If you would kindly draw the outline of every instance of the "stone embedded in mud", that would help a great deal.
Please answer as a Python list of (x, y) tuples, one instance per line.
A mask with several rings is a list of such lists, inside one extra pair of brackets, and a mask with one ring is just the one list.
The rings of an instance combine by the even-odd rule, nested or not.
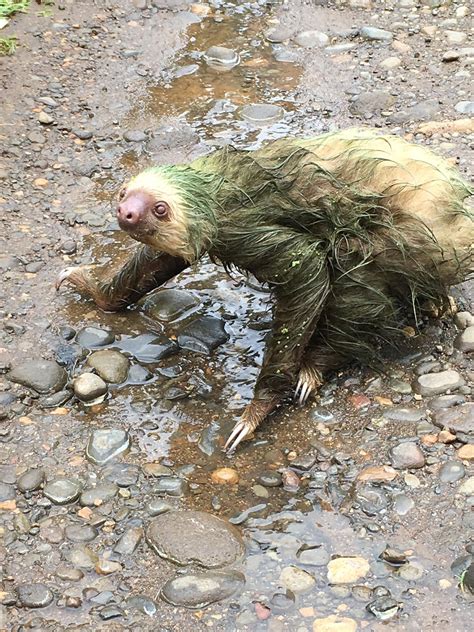
[(230, 69), (236, 66), (240, 62), (240, 58), (237, 52), (231, 49), (221, 46), (211, 46), (204, 54), (204, 59), (209, 66), (219, 69)]
[(107, 349), (93, 352), (87, 360), (87, 365), (93, 368), (97, 373), (105, 382), (117, 384), (123, 383), (127, 378), (130, 365), (129, 360), (123, 355), (119, 351)]
[(15, 490), (13, 486), (0, 482), (0, 502), (11, 500), (15, 499)]
[(383, 465), (379, 466), (367, 466), (358, 474), (357, 479), (363, 482), (369, 481), (374, 482), (389, 482), (395, 479), (398, 475), (395, 469), (387, 465)]
[(188, 491), (189, 487), (187, 481), (181, 478), (173, 476), (165, 476), (160, 478), (153, 488), (153, 491), (158, 494), (179, 497), (185, 496)]
[(474, 351), (474, 326), (468, 326), (463, 332), (459, 334), (454, 343), (457, 348), (462, 352), (469, 353)]
[(236, 470), (229, 468), (218, 468), (211, 473), (211, 479), (214, 483), (221, 484), (237, 484), (239, 480), (239, 476)]
[(145, 508), (147, 512), (150, 516), (155, 517), (162, 514), (172, 510), (174, 508), (170, 504), (164, 501), (160, 498), (156, 498), (148, 502)]
[(155, 552), (162, 557), (183, 566), (194, 563), (206, 568), (217, 568), (231, 564), (242, 557), (245, 549), (244, 543), (238, 530), (225, 520), (204, 512), (196, 511), (170, 511), (159, 516), (151, 521), (146, 532), (146, 538), (148, 543)]
[(228, 571), (209, 571), (202, 573), (192, 573), (178, 576), (166, 582), (161, 591), (160, 596), (169, 603), (176, 606), (181, 606), (189, 608), (203, 608), (213, 603), (219, 602), (232, 596), (242, 589), (245, 583), (245, 577), (242, 573), (232, 570)]
[(125, 531), (119, 539), (114, 547), (114, 552), (123, 555), (129, 555), (133, 553), (139, 545), (141, 540), (143, 536), (143, 527), (131, 527)]
[(281, 43), (285, 41), (290, 39), (293, 35), (293, 31), (280, 25), (267, 31), (265, 34), (265, 39), (272, 43)]
[(369, 40), (380, 41), (391, 41), (393, 38), (393, 33), (389, 31), (375, 27), (369, 26), (365, 26), (360, 29), (360, 36), (365, 39)]
[(465, 469), (463, 463), (460, 461), (453, 460), (443, 463), (440, 469), (439, 475), (441, 482), (446, 483), (456, 482), (460, 480), (464, 477), (465, 473)]
[(164, 335), (152, 333), (140, 334), (134, 337), (128, 337), (121, 340), (116, 346), (122, 350), (134, 356), (137, 361), (145, 363), (155, 363), (177, 352), (178, 348), (176, 344)]
[(125, 141), (130, 142), (143, 142), (147, 137), (145, 133), (143, 131), (139, 130), (131, 130), (124, 132), (123, 137)]
[(154, 601), (148, 597), (144, 595), (133, 595), (126, 599), (126, 605), (127, 609), (133, 609), (138, 611), (151, 617), (155, 616), (157, 611), (157, 607)]
[(10, 380), (32, 389), (41, 394), (56, 392), (60, 390), (65, 386), (67, 379), (67, 372), (60, 366), (56, 362), (47, 360), (28, 360), (13, 367), (6, 377)]
[(304, 570), (294, 566), (288, 566), (283, 568), (280, 574), (279, 583), (285, 588), (296, 594), (306, 592), (312, 589), (316, 582), (314, 578), (311, 574)]
[(128, 487), (136, 484), (139, 476), (139, 469), (137, 465), (126, 463), (115, 463), (115, 464), (107, 466), (103, 471), (104, 478), (114, 483), (120, 487)]
[(316, 619), (313, 623), (313, 632), (356, 632), (358, 625), (354, 619), (337, 615), (331, 615), (327, 617)]
[(377, 618), (383, 621), (391, 618), (396, 615), (399, 609), (399, 604), (396, 600), (389, 596), (381, 596), (376, 599), (370, 603), (366, 607), (367, 611), (374, 615)]
[(92, 373), (83, 373), (74, 379), (73, 388), (76, 397), (82, 401), (88, 403), (93, 403), (107, 393), (107, 386), (101, 377)]
[(474, 444), (467, 444), (463, 446), (457, 451), (457, 455), (459, 459), (470, 461), (474, 461)]
[(320, 31), (314, 30), (309, 30), (299, 33), (295, 38), (295, 42), (300, 46), (306, 48), (325, 47), (329, 42), (329, 37), (324, 33)]
[(330, 555), (326, 548), (322, 546), (314, 546), (312, 547), (305, 548), (297, 552), (297, 557), (300, 563), (311, 566), (326, 566), (330, 560)]
[(328, 565), (328, 571), (327, 575), (329, 583), (334, 584), (341, 584), (352, 583), (367, 576), (370, 570), (369, 562), (362, 557), (356, 556), (354, 557), (341, 557), (331, 560)]
[(21, 492), (28, 492), (37, 490), (42, 484), (44, 480), (45, 476), (45, 471), (42, 469), (30, 469), (23, 473), (20, 477), (17, 482), (17, 486)]
[(474, 476), (471, 476), (465, 480), (459, 488), (459, 492), (464, 495), (469, 496), (474, 494)]
[(181, 331), (178, 337), (178, 344), (182, 348), (203, 354), (209, 354), (216, 348), (228, 340), (229, 336), (225, 330), (224, 320), (210, 316), (202, 316), (189, 324)]
[(83, 486), (79, 480), (71, 478), (58, 478), (47, 483), (44, 487), (43, 492), (45, 496), (55, 504), (62, 505), (75, 502), (79, 497)]
[(148, 297), (143, 304), (144, 311), (150, 317), (160, 321), (169, 322), (173, 321), (181, 317), (186, 313), (198, 306), (199, 300), (191, 293), (183, 290), (175, 289), (167, 289), (156, 292)]
[(415, 383), (416, 390), (423, 396), (432, 396), (442, 394), (449, 390), (454, 390), (465, 384), (464, 380), (458, 372), (453, 370), (448, 370), (437, 373), (429, 373), (418, 377)]
[(461, 440), (467, 443), (474, 443), (474, 402), (466, 402), (464, 404), (443, 410), (437, 412), (433, 420), (435, 425), (441, 428), (447, 428)]
[(31, 584), (23, 584), (17, 587), (16, 591), (19, 600), (23, 606), (30, 608), (42, 608), (48, 606), (53, 600), (53, 593), (45, 584), (39, 583), (33, 583)]
[(86, 450), (86, 456), (88, 460), (97, 465), (103, 465), (129, 450), (131, 440), (129, 434), (125, 431), (118, 429), (99, 429), (93, 431), (90, 437)]
[(92, 488), (86, 489), (82, 492), (79, 500), (81, 505), (86, 506), (98, 506), (114, 498), (118, 491), (118, 487), (113, 482), (105, 481)]
[(417, 422), (425, 417), (425, 411), (421, 409), (414, 408), (408, 407), (394, 407), (388, 409), (383, 412), (383, 417), (391, 421), (402, 422)]
[(282, 119), (285, 113), (284, 109), (279, 106), (271, 104), (251, 104), (243, 107), (241, 111), (241, 116), (244, 120), (257, 125), (270, 125)]
[(390, 108), (395, 103), (395, 98), (388, 92), (377, 90), (369, 92), (364, 92), (358, 95), (354, 101), (350, 105), (349, 109), (352, 114), (365, 117), (369, 115), (378, 114), (383, 110)]
[(153, 374), (144, 367), (138, 364), (134, 364), (130, 366), (128, 374), (128, 380), (127, 380), (129, 384), (142, 384), (148, 381), (153, 378)]
[(86, 327), (78, 332), (76, 339), (77, 343), (82, 347), (87, 349), (109, 345), (115, 341), (115, 335), (110, 331), (104, 330), (97, 327)]
[(65, 537), (69, 540), (73, 542), (80, 543), (88, 542), (93, 540), (97, 537), (98, 533), (97, 529), (90, 525), (84, 524), (72, 524), (65, 527)]
[(425, 457), (422, 451), (417, 444), (412, 441), (406, 441), (408, 442), (403, 442), (391, 448), (390, 455), (392, 466), (396, 469), (415, 469), (423, 467), (425, 464)]
[(414, 508), (415, 504), (413, 500), (405, 494), (396, 494), (393, 498), (393, 510), (399, 515), (405, 515)]

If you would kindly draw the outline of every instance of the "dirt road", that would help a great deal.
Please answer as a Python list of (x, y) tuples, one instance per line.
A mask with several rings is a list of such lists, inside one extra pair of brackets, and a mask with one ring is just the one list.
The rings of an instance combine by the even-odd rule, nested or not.
[[(113, 208), (122, 180), (147, 164), (184, 161), (226, 143), (253, 148), (269, 139), (367, 124), (426, 145), (450, 160), (469, 178), (474, 140), (474, 115), (472, 15), (468, 2), (367, 0), (193, 3), (182, 0), (60, 0), (48, 11), (32, 2), (29, 13), (17, 14), (4, 32), (17, 34), (20, 44), (14, 56), (0, 58), (0, 440), (0, 518), (2, 575), (0, 630), (245, 630), (314, 632), (470, 630), (473, 585), (474, 422), (472, 404), (472, 283), (453, 290), (461, 315), (407, 330), (407, 348), (388, 360), (384, 376), (356, 366), (334, 377), (307, 408), (284, 407), (230, 460), (221, 451), (222, 440), (249, 399), (269, 326), (268, 295), (206, 262), (124, 314), (105, 314), (68, 288), (56, 295), (53, 280), (63, 266), (95, 262), (108, 271), (130, 251), (130, 243), (117, 232)], [(82, 402), (72, 394), (72, 379), (91, 370), (105, 379), (85, 386)], [(231, 484), (222, 484), (222, 467), (231, 468)]]

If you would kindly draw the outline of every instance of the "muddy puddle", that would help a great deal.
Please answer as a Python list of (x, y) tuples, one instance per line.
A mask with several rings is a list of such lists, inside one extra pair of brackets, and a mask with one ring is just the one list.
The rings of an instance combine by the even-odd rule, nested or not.
[[(173, 507), (202, 510), (226, 517), (243, 530), (248, 553), (239, 567), (246, 576), (246, 587), (227, 604), (225, 616), (216, 604), (208, 610), (218, 629), (279, 630), (311, 630), (314, 620), (335, 617), (352, 630), (350, 620), (364, 630), (440, 630), (444, 619), (456, 622), (453, 630), (464, 630), (466, 600), (460, 593), (449, 566), (456, 549), (456, 537), (447, 533), (442, 557), (430, 538), (440, 530), (453, 491), (448, 483), (431, 492), (439, 447), (426, 445), (434, 464), (415, 476), (401, 473), (361, 481), (358, 476), (365, 466), (388, 463), (388, 448), (398, 442), (420, 437), (419, 421), (429, 421), (425, 410), (409, 389), (393, 389), (388, 378), (367, 370), (347, 369), (325, 385), (316, 401), (301, 410), (288, 401), (231, 459), (222, 452), (222, 444), (251, 396), (271, 318), (269, 292), (236, 273), (233, 279), (207, 260), (168, 283), (165, 289), (185, 292), (191, 306), (166, 322), (153, 316), (161, 290), (121, 314), (106, 314), (64, 290), (58, 300), (58, 321), (77, 330), (91, 325), (114, 332), (115, 340), (100, 349), (122, 349), (131, 364), (126, 382), (110, 387), (105, 401), (87, 407), (74, 402), (76, 422), (66, 435), (84, 446), (93, 428), (118, 428), (130, 432), (132, 448), (125, 458), (131, 465), (161, 464), (186, 483), (186, 493), (171, 496)], [(159, 128), (163, 117), (175, 117), (191, 125), (207, 149), (225, 142), (252, 149), (265, 140), (299, 132), (294, 95), (301, 72), (297, 61), (276, 61), (286, 45), (267, 42), (262, 35), (269, 27), (269, 13), (228, 2), (221, 16), (199, 20), (188, 29), (188, 45), (161, 76), (148, 82), (143, 96), (125, 117), (124, 126), (144, 125)], [(175, 344), (184, 330), (201, 317), (211, 317), (228, 337), (210, 353), (199, 353), (176, 347), (158, 361), (143, 355), (143, 344)], [(80, 259), (109, 272), (130, 254), (130, 239), (112, 230), (85, 237)], [(435, 340), (450, 343), (454, 331), (446, 326), (419, 337), (402, 361), (391, 364), (391, 378), (408, 383), (414, 378), (413, 366), (433, 350)], [(147, 555), (143, 564), (137, 555), (128, 567), (134, 588), (154, 599), (158, 592), (149, 585), (163, 581)], [(277, 121), (269, 124), (250, 123), (241, 116), (243, 106), (260, 102), (284, 108)], [(328, 562), (348, 557), (365, 561), (354, 581), (330, 581)], [(203, 54), (213, 46), (227, 46), (238, 53), (238, 63), (229, 69), (211, 67)], [(402, 404), (421, 411), (415, 422), (399, 423), (384, 417), (385, 409)], [(222, 467), (234, 468), (239, 481), (232, 485), (215, 485), (210, 474)], [(122, 157), (122, 166), (132, 172), (150, 157), (128, 150)], [(380, 559), (387, 546), (397, 550), (396, 561)], [(73, 371), (80, 372), (93, 348), (77, 361)], [(402, 505), (414, 513), (407, 520)], [(64, 447), (65, 463), (73, 456)], [(447, 448), (451, 458), (456, 448)]]

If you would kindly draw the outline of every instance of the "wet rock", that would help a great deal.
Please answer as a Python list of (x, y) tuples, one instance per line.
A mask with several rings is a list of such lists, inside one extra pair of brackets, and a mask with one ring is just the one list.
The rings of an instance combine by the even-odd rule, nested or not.
[(399, 475), (392, 467), (385, 465), (380, 466), (370, 466), (366, 467), (358, 474), (357, 479), (363, 482), (369, 481), (376, 482), (389, 482), (395, 479)]
[(457, 337), (454, 344), (460, 351), (467, 353), (474, 351), (474, 326), (469, 326)]
[(353, 583), (364, 577), (369, 573), (370, 569), (369, 563), (364, 558), (355, 556), (356, 557), (342, 557), (331, 560), (328, 565), (328, 571), (327, 575), (329, 583), (334, 584), (340, 584)]
[(161, 499), (152, 499), (146, 506), (146, 510), (149, 515), (153, 517), (160, 515), (169, 511), (173, 509), (172, 505), (166, 502)]
[(19, 600), (24, 607), (33, 608), (42, 608), (47, 606), (53, 601), (53, 593), (44, 583), (33, 583), (31, 584), (23, 584), (18, 587), (16, 592)]
[(52, 117), (47, 113), (43, 111), (42, 111), (38, 113), (38, 117), (37, 117), (39, 122), (44, 125), (50, 125), (55, 122), (54, 121), (53, 117)]
[(188, 484), (184, 479), (172, 476), (168, 476), (160, 478), (154, 487), (153, 491), (158, 494), (180, 497), (185, 496), (187, 493), (189, 488)]
[(96, 529), (92, 525), (74, 524), (66, 526), (65, 531), (65, 535), (67, 539), (73, 542), (80, 543), (88, 542), (93, 540), (97, 537), (98, 533)]
[(240, 60), (238, 53), (231, 49), (221, 46), (211, 46), (204, 54), (204, 59), (209, 66), (218, 69), (226, 69), (228, 70), (236, 66)]
[(322, 546), (316, 546), (312, 547), (306, 547), (298, 551), (297, 555), (299, 562), (306, 565), (313, 566), (326, 566), (330, 560), (330, 556), (328, 551)]
[(453, 370), (448, 370), (437, 373), (430, 373), (418, 377), (415, 384), (416, 389), (422, 396), (432, 396), (442, 394), (449, 390), (454, 390), (465, 384), (464, 380), (460, 374)]
[(369, 115), (379, 114), (383, 110), (390, 108), (395, 103), (395, 98), (390, 93), (383, 91), (377, 90), (370, 92), (364, 92), (357, 96), (355, 100), (351, 104), (349, 108), (350, 112), (355, 115), (366, 117)]
[(157, 335), (153, 333), (146, 333), (133, 337), (123, 338), (117, 345), (120, 349), (134, 356), (138, 362), (149, 363), (155, 363), (175, 353), (178, 349), (177, 345), (164, 335)]
[(32, 389), (41, 394), (55, 392), (60, 390), (65, 386), (67, 379), (67, 372), (55, 362), (46, 360), (28, 360), (13, 367), (7, 376), (10, 380)]
[(154, 375), (144, 367), (138, 364), (133, 364), (129, 369), (127, 381), (131, 384), (142, 384), (152, 379)]
[(462, 114), (469, 115), (474, 115), (474, 101), (459, 101), (455, 106), (455, 110), (458, 112)]
[(139, 469), (136, 465), (125, 463), (118, 463), (107, 466), (103, 471), (104, 478), (121, 487), (129, 487), (137, 483), (139, 475)]
[(474, 476), (471, 476), (465, 480), (459, 488), (459, 492), (464, 495), (469, 496), (474, 494)]
[(449, 483), (456, 482), (460, 480), (464, 477), (465, 473), (465, 469), (463, 463), (460, 461), (447, 461), (440, 467), (439, 475), (441, 482), (445, 483)]
[(382, 596), (369, 603), (366, 607), (367, 611), (374, 615), (377, 618), (383, 621), (391, 618), (396, 615), (399, 609), (399, 604), (396, 600), (389, 596)]
[(337, 615), (331, 615), (327, 617), (316, 619), (313, 623), (313, 632), (356, 632), (358, 628), (357, 622), (353, 619)]
[(283, 488), (287, 491), (291, 492), (295, 492), (299, 489), (300, 483), (300, 479), (298, 475), (292, 470), (286, 467), (282, 472), (282, 480)]
[(114, 548), (114, 552), (115, 552), (121, 555), (131, 555), (136, 549), (140, 543), (143, 536), (143, 529), (140, 527), (133, 527), (135, 528), (130, 528), (125, 531), (120, 538)]
[(199, 300), (192, 294), (186, 291), (177, 289), (161, 290), (148, 297), (145, 301), (143, 305), (146, 315), (159, 321), (169, 322), (174, 321), (198, 306)]
[(417, 422), (421, 420), (425, 415), (424, 410), (408, 407), (394, 407), (388, 409), (384, 411), (383, 416), (384, 418), (392, 421), (401, 422)]
[(393, 33), (389, 31), (375, 27), (369, 26), (365, 26), (360, 29), (360, 35), (363, 39), (377, 41), (391, 41), (393, 38)]
[(419, 563), (415, 562), (410, 562), (400, 567), (398, 572), (399, 576), (404, 579), (408, 581), (415, 581), (421, 578), (423, 574), (423, 567)]
[(411, 385), (404, 381), (396, 378), (392, 378), (389, 383), (389, 387), (396, 392), (402, 394), (410, 394), (412, 391)]
[(108, 605), (100, 610), (99, 615), (102, 620), (107, 621), (121, 617), (125, 615), (124, 611), (117, 605)]
[(145, 133), (143, 131), (139, 130), (129, 130), (125, 132), (124, 131), (123, 137), (125, 141), (130, 142), (137, 143), (145, 141), (147, 137)]
[(130, 364), (127, 358), (118, 351), (112, 350), (103, 350), (93, 352), (89, 357), (87, 361), (87, 365), (93, 368), (97, 373), (105, 382), (117, 384), (122, 383), (127, 379)]
[(265, 487), (277, 487), (282, 485), (282, 474), (276, 471), (268, 470), (269, 471), (264, 471), (258, 476), (257, 481)]
[(96, 487), (84, 490), (81, 494), (80, 499), (80, 504), (84, 506), (98, 506), (114, 498), (118, 492), (118, 488), (114, 483), (108, 482), (98, 483)]
[(467, 443), (474, 443), (474, 402), (468, 402), (458, 406), (437, 412), (433, 420), (435, 425), (441, 428), (447, 428), (461, 440)]
[(181, 331), (178, 337), (178, 343), (180, 347), (202, 354), (209, 354), (220, 345), (227, 341), (229, 337), (225, 330), (223, 319), (216, 318), (209, 316), (203, 316), (193, 321)]
[(220, 425), (217, 423), (210, 423), (203, 429), (199, 437), (198, 446), (201, 451), (208, 456), (212, 456), (219, 448), (220, 429)]
[(387, 498), (384, 492), (376, 486), (367, 484), (357, 490), (356, 499), (355, 499), (364, 513), (370, 516), (376, 515), (379, 512), (386, 509), (388, 502)]
[(390, 450), (390, 455), (392, 466), (396, 469), (415, 469), (423, 467), (425, 464), (425, 457), (422, 451), (416, 443), (412, 442), (402, 442)]
[(241, 111), (241, 117), (246, 121), (258, 126), (263, 125), (270, 125), (282, 119), (285, 113), (284, 109), (279, 106), (271, 104), (251, 104), (243, 107)]
[(170, 560), (180, 565), (195, 563), (206, 568), (216, 568), (232, 564), (244, 554), (244, 544), (238, 530), (225, 520), (203, 512), (195, 511), (184, 511), (178, 512), (172, 511), (160, 515), (150, 522), (146, 534), (146, 539), (151, 548), (162, 557)]
[(269, 42), (274, 43), (281, 43), (286, 41), (290, 39), (293, 35), (293, 31), (280, 25), (275, 28), (271, 29), (265, 33), (265, 37)]
[(99, 558), (95, 565), (95, 570), (98, 574), (103, 575), (109, 575), (116, 572), (122, 570), (122, 565), (118, 562), (103, 558)]
[(329, 42), (329, 37), (324, 33), (320, 31), (314, 30), (309, 30), (299, 33), (295, 38), (295, 42), (300, 46), (311, 49), (317, 47), (322, 47), (326, 46)]
[(334, 415), (330, 411), (323, 407), (314, 407), (310, 412), (310, 417), (315, 421), (320, 421), (327, 424), (334, 420)]
[(296, 63), (298, 60), (298, 54), (294, 51), (284, 47), (279, 47), (277, 51), (276, 49), (273, 54), (276, 61), (280, 63)]
[(399, 515), (406, 515), (409, 511), (413, 509), (415, 505), (414, 501), (408, 496), (404, 494), (396, 494), (393, 498), (393, 508), (395, 512)]
[(465, 403), (465, 397), (461, 394), (456, 393), (451, 395), (442, 395), (430, 401), (429, 408), (434, 411), (450, 408)]
[(239, 476), (236, 470), (229, 468), (221, 468), (214, 470), (211, 474), (211, 479), (214, 483), (219, 484), (237, 484), (239, 480)]
[(92, 373), (83, 373), (74, 379), (73, 386), (74, 393), (78, 399), (86, 403), (94, 403), (101, 399), (107, 392), (107, 385), (101, 377)]
[(45, 476), (45, 471), (42, 469), (28, 469), (25, 473), (21, 475), (17, 482), (17, 486), (21, 492), (29, 492), (34, 491), (40, 488), (44, 480)]
[(194, 573), (180, 575), (169, 581), (163, 586), (160, 595), (164, 600), (176, 606), (181, 606), (189, 608), (203, 608), (213, 603), (219, 602), (232, 596), (242, 589), (245, 583), (245, 578), (243, 574), (236, 571), (231, 570), (229, 571), (210, 571), (198, 574)]
[(56, 569), (56, 576), (66, 581), (80, 581), (84, 577), (84, 573), (79, 569), (72, 568), (68, 566), (62, 565)]
[(316, 582), (314, 578), (311, 574), (304, 570), (295, 566), (288, 566), (283, 568), (280, 574), (279, 583), (285, 588), (296, 594), (306, 592), (312, 589)]
[(407, 562), (407, 556), (404, 552), (394, 548), (388, 546), (385, 550), (381, 553), (380, 558), (385, 561), (392, 566), (399, 567)]
[(113, 343), (115, 339), (115, 335), (110, 331), (105, 330), (95, 327), (86, 327), (78, 332), (76, 340), (79, 345), (84, 348), (90, 349), (92, 348), (105, 346)]
[(89, 461), (97, 465), (103, 465), (127, 451), (130, 446), (130, 437), (127, 432), (119, 429), (100, 429), (92, 431), (86, 450), (86, 455)]
[(143, 595), (134, 595), (126, 600), (127, 609), (133, 609), (138, 611), (151, 617), (155, 615), (157, 611), (157, 606), (153, 600)]
[(82, 484), (77, 479), (69, 478), (57, 478), (47, 483), (44, 487), (43, 492), (45, 496), (55, 504), (59, 505), (63, 505), (75, 502), (79, 498), (82, 488)]
[(97, 554), (90, 549), (86, 546), (82, 546), (74, 549), (69, 552), (67, 556), (68, 559), (73, 566), (79, 569), (92, 570), (97, 562), (98, 558)]
[(9, 485), (2, 482), (0, 484), (0, 500), (1, 502), (11, 500), (15, 498), (15, 492), (14, 488), (10, 485)]
[(52, 409), (62, 406), (67, 402), (73, 397), (72, 391), (68, 390), (62, 390), (49, 396), (44, 398), (41, 402), (41, 407), (45, 409), (54, 408)]

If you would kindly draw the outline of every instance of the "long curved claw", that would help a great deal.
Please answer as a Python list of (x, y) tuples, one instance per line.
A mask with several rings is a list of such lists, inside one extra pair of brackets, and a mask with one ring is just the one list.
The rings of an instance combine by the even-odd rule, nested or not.
[(78, 271), (80, 269), (77, 267), (68, 267), (64, 269), (57, 275), (55, 283), (55, 287), (56, 291), (58, 291), (63, 283), (68, 280), (71, 276), (72, 275)]
[(249, 425), (248, 425), (243, 421), (238, 421), (235, 425), (225, 444), (224, 449), (228, 454), (232, 453), (237, 447), (252, 431)]
[(304, 405), (311, 393), (319, 387), (322, 382), (320, 373), (316, 369), (303, 367), (300, 371), (294, 397), (294, 401), (300, 406)]

